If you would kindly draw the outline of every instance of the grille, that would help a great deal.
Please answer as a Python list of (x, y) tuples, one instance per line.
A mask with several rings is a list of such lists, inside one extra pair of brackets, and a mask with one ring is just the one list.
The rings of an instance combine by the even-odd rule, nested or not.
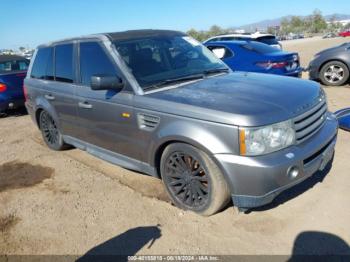
[(158, 126), (160, 119), (158, 116), (151, 115), (141, 113), (143, 114), (138, 114), (138, 123), (140, 128), (147, 131), (151, 131), (155, 129)]
[(297, 143), (301, 143), (309, 138), (317, 132), (323, 125), (326, 120), (327, 106), (326, 102), (324, 101), (323, 101), (310, 110), (302, 114), (295, 118), (294, 119), (294, 126), (296, 133), (296, 139)]

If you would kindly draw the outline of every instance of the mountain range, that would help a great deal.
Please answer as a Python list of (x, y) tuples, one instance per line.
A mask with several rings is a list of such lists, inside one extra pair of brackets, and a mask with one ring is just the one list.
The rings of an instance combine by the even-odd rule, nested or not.
[[(269, 27), (275, 26), (279, 26), (280, 25), (282, 20), (285, 19), (289, 19), (293, 16), (291, 15), (287, 15), (289, 16), (284, 16), (279, 18), (273, 19), (263, 20), (259, 22), (249, 24), (245, 25), (239, 27), (239, 29), (243, 29), (247, 31), (253, 31), (257, 28), (262, 31), (265, 30)], [(323, 17), (328, 21), (334, 17), (337, 20), (345, 20), (350, 19), (350, 15), (344, 14), (330, 14)], [(304, 18), (308, 17), (306, 16), (300, 16), (298, 17)]]

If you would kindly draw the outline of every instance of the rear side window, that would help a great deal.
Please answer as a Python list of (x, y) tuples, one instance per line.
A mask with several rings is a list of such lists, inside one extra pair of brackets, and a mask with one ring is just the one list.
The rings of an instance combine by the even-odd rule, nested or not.
[(47, 48), (40, 48), (37, 53), (35, 59), (31, 73), (31, 77), (34, 78), (40, 79), (53, 80), (53, 48), (49, 47)]
[(247, 37), (224, 37), (223, 36), (222, 41), (248, 41), (251, 39)]
[(3, 72), (8, 72), (12, 71), (12, 62), (10, 61), (4, 61), (6, 62), (1, 62), (0, 65), (0, 70), (1, 72), (5, 71)]
[(219, 59), (225, 59), (233, 56), (234, 55), (232, 51), (229, 49), (223, 46), (208, 46), (208, 49), (212, 51)]
[(23, 71), (27, 70), (28, 69), (28, 65), (29, 65), (28, 61), (22, 60), (24, 61), (16, 61), (17, 67), (18, 70)]
[(86, 42), (80, 44), (80, 68), (81, 80), (82, 84), (86, 85), (90, 85), (91, 77), (95, 75), (116, 75), (116, 70), (113, 63), (107, 55), (103, 48), (101, 47), (99, 43), (95, 42)]
[(69, 83), (73, 83), (74, 81), (73, 59), (73, 44), (65, 44), (61, 45), (57, 45), (55, 48), (55, 80), (57, 81)]

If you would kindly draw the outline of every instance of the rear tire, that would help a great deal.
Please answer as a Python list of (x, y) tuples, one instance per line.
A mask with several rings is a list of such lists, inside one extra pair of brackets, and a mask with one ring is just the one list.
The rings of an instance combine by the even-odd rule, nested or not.
[(338, 61), (330, 61), (323, 66), (320, 71), (320, 75), (319, 77), (322, 83), (327, 86), (340, 86), (345, 84), (349, 79), (349, 70), (347, 66), (343, 63)]
[(50, 149), (57, 151), (68, 149), (70, 146), (63, 141), (63, 138), (57, 126), (57, 125), (51, 115), (47, 112), (43, 110), (40, 114), (39, 119), (39, 124), (42, 135), (45, 142)]
[(212, 159), (204, 152), (190, 145), (182, 143), (175, 143), (167, 146), (162, 155), (160, 169), (163, 182), (168, 193), (174, 204), (178, 207), (185, 210), (190, 210), (198, 214), (205, 216), (213, 215), (227, 205), (230, 199), (230, 192), (226, 180), (218, 167)]

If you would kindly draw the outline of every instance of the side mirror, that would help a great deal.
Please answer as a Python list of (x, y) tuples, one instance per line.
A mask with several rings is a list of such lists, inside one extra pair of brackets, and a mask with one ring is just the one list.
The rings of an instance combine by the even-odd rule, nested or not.
[(94, 90), (121, 90), (124, 86), (122, 79), (117, 76), (105, 75), (95, 75), (91, 77), (91, 89)]

